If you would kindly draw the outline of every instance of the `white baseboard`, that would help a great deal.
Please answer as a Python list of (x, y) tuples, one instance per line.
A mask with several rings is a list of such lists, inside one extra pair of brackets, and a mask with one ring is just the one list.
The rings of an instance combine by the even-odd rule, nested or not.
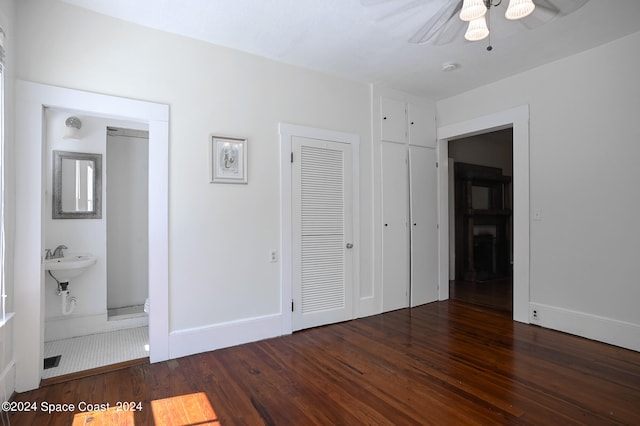
[(149, 322), (148, 315), (120, 320), (109, 320), (106, 312), (102, 314), (77, 316), (76, 315), (50, 318), (45, 321), (45, 334), (44, 339), (46, 342), (93, 334), (138, 327), (146, 326)]
[[(542, 304), (530, 303), (529, 320), (533, 324), (579, 336), (636, 351), (640, 351), (640, 325), (570, 310)], [(534, 315), (535, 310), (537, 314), (537, 319)]]
[(14, 343), (13, 339), (14, 333), (14, 327), (13, 323), (14, 313), (7, 313), (5, 317), (0, 319), (0, 398), (1, 402), (7, 402), (16, 390), (16, 366), (14, 356)]
[(260, 340), (282, 335), (282, 318), (281, 314), (267, 316), (197, 328), (173, 331), (169, 337), (169, 359), (177, 358)]

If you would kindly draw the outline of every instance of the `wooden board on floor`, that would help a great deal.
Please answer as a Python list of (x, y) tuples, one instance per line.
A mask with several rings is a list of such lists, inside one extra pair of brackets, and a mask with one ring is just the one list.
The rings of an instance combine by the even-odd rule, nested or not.
[(141, 364), (149, 364), (149, 358), (145, 357), (104, 366), (63, 375), (41, 380), (40, 386), (42, 387), (77, 379), (105, 373)]

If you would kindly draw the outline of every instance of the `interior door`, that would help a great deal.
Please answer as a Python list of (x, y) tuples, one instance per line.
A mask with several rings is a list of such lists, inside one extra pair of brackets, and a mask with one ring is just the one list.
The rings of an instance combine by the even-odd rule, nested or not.
[(436, 149), (417, 146), (410, 146), (409, 151), (410, 186), (411, 250), (411, 299), (410, 303), (412, 307), (438, 300), (438, 255), (437, 184)]
[(409, 233), (408, 224), (409, 190), (408, 157), (406, 145), (393, 143), (381, 142), (382, 218), (382, 303), (384, 312), (409, 307)]
[(353, 181), (352, 150), (350, 144), (324, 140), (312, 139), (293, 136), (292, 141), (292, 209), (293, 243), (293, 301), (292, 330), (296, 330), (353, 319), (353, 261), (352, 257), (353, 215), (352, 201)]

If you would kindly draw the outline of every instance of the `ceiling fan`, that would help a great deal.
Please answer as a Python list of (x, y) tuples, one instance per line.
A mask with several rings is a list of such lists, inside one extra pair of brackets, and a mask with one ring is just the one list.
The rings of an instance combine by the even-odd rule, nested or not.
[[(422, 44), (444, 45), (452, 42), (458, 38), (468, 24), (466, 20), (461, 20), (460, 13), (466, 0), (445, 0), (440, 8), (430, 16), (426, 16), (426, 22), (407, 40), (411, 43)], [(517, 20), (525, 29), (532, 29), (540, 26), (559, 16), (568, 15), (586, 4), (590, 0), (533, 0), (536, 9), (530, 15)], [(405, 12), (434, 2), (432, 0), (359, 0), (363, 6), (372, 7), (394, 2), (399, 4), (397, 13)], [(501, 19), (505, 21), (513, 18), (505, 18), (505, 14), (509, 0), (478, 0), (473, 3), (481, 3), (486, 10), (481, 14), (494, 19)], [(474, 41), (484, 39), (490, 30), (481, 30), (482, 37), (477, 35), (467, 37), (471, 28), (469, 28), (465, 36), (466, 40)], [(491, 11), (500, 7), (504, 10), (492, 16)]]

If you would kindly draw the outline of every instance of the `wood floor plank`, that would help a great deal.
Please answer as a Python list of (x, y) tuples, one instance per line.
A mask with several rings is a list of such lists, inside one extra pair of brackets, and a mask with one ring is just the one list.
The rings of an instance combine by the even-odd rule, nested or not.
[[(554, 425), (591, 424), (640, 425), (640, 353), (530, 325), (513, 322), (508, 312), (451, 300), (302, 331), (290, 335), (150, 365), (146, 364), (52, 385), (16, 395), (15, 401), (79, 404), (80, 400), (95, 403), (139, 402), (141, 409), (134, 412), (135, 425), (168, 425), (177, 422), (230, 425), (340, 425), (491, 424)], [(71, 425), (77, 412), (45, 413), (38, 411), (10, 414), (11, 425)]]

